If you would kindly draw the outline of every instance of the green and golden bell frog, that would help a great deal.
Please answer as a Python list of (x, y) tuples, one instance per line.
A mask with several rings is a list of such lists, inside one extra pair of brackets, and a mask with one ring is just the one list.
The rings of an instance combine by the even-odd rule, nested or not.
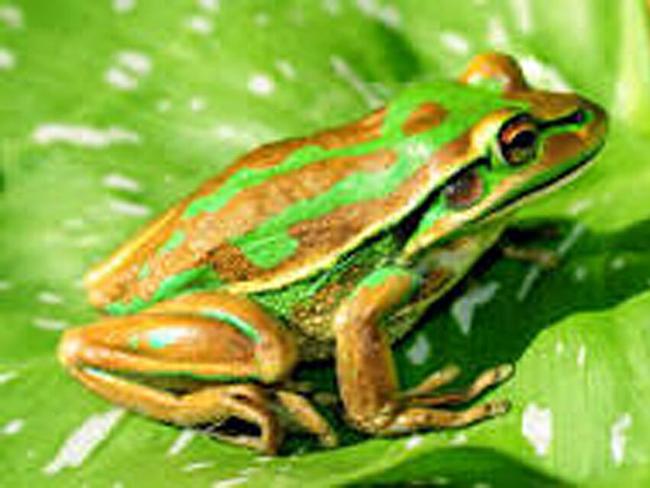
[(454, 365), (435, 372), (416, 388), (400, 390), (390, 346), (416, 324), (429, 305), (445, 294), (498, 239), (515, 209), (542, 192), (558, 188), (589, 163), (605, 142), (607, 114), (597, 105), (576, 94), (531, 89), (514, 58), (490, 52), (474, 58), (459, 79), (410, 86), (384, 107), (354, 122), (310, 135), (262, 146), (244, 156), (162, 214), (88, 273), (85, 280), (91, 303), (109, 314), (94, 324), (64, 332), (58, 354), (65, 368), (86, 387), (114, 403), (159, 420), (182, 426), (210, 426), (217, 437), (267, 452), (277, 452), (287, 423), (313, 434), (325, 445), (336, 445), (336, 433), (305, 394), (290, 379), (297, 364), (327, 358), (334, 360), (345, 419), (354, 428), (373, 435), (396, 435), (422, 430), (462, 426), (506, 412), (508, 403), (500, 399), (461, 410), (448, 406), (467, 402), (512, 374), (512, 365), (497, 365), (480, 375), (466, 391), (451, 395), (436, 391), (459, 374)]

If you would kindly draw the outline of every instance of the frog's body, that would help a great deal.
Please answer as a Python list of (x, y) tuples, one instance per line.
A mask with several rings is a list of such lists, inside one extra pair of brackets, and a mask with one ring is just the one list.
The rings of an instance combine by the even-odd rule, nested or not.
[[(259, 425), (261, 447), (273, 450), (278, 432), (259, 387), (249, 379), (272, 384), (288, 376), (295, 362), (335, 355), (342, 396), (351, 422), (363, 430), (386, 434), (436, 426), (455, 425), (498, 413), (503, 407), (492, 404), (441, 420), (438, 411), (420, 406), (439, 403), (440, 397), (399, 402), (388, 342), (406, 333), (431, 303), (446, 292), (499, 237), (511, 208), (572, 174), (597, 152), (604, 138), (604, 113), (596, 106), (573, 94), (553, 94), (529, 89), (512, 59), (494, 54), (477, 57), (459, 82), (437, 83), (409, 88), (389, 105), (352, 124), (307, 137), (264, 146), (247, 155), (165, 213), (87, 275), (91, 303), (121, 317), (67, 333), (61, 347), (61, 359), (83, 383), (108, 398), (158, 418), (186, 425), (235, 416)], [(280, 390), (275, 399), (299, 424), (331, 442), (333, 433), (301, 396)], [(131, 374), (188, 377), (184, 395), (170, 394), (124, 377)], [(502, 380), (508, 368), (493, 369), (479, 379), (477, 390)], [(180, 411), (172, 417), (160, 409), (167, 401)], [(429, 393), (441, 381), (438, 377), (415, 395)], [(199, 405), (209, 396), (213, 412), (202, 411)], [(210, 341), (222, 343), (209, 353)], [(258, 346), (241, 343), (245, 336)], [(358, 374), (360, 367), (374, 372)]]

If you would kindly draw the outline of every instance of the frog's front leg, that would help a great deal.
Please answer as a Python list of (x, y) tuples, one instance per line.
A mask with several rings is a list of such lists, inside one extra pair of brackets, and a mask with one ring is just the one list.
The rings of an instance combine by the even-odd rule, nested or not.
[(511, 374), (512, 367), (505, 365), (485, 371), (466, 391), (452, 394), (431, 394), (437, 388), (452, 381), (458, 373), (457, 368), (449, 367), (433, 374), (418, 386), (405, 392), (399, 392), (397, 377), (388, 338), (381, 326), (382, 317), (405, 301), (416, 291), (419, 284), (419, 277), (410, 271), (395, 267), (378, 270), (362, 281), (352, 295), (342, 304), (335, 317), (337, 375), (341, 394), (348, 419), (358, 429), (369, 433), (389, 435), (434, 428), (459, 427), (504, 413), (509, 405), (504, 401), (490, 402), (464, 410), (449, 410), (430, 407), (462, 403), (472, 400), (487, 388), (501, 382)]
[(292, 394), (265, 388), (261, 384), (276, 384), (289, 376), (296, 362), (297, 354), (295, 341), (289, 331), (248, 298), (223, 293), (211, 292), (189, 294), (158, 304), (139, 314), (105, 319), (94, 325), (66, 331), (59, 347), (59, 357), (70, 373), (88, 388), (112, 402), (159, 420), (183, 426), (226, 424), (228, 419), (236, 418), (254, 426), (260, 435), (245, 435), (217, 430), (214, 434), (229, 441), (274, 453), (279, 446), (282, 430), (276, 412), (282, 410), (296, 423), (319, 436), (325, 444), (331, 444), (336, 440), (329, 426), (305, 400), (301, 402)]

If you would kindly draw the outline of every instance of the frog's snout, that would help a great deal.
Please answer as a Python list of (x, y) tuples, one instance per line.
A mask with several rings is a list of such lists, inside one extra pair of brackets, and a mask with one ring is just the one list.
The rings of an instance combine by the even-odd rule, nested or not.
[(586, 119), (586, 123), (581, 129), (577, 131), (577, 135), (582, 139), (585, 144), (590, 147), (600, 147), (604, 142), (608, 129), (608, 117), (606, 112), (600, 105), (585, 98), (580, 97), (579, 107), (581, 112)]

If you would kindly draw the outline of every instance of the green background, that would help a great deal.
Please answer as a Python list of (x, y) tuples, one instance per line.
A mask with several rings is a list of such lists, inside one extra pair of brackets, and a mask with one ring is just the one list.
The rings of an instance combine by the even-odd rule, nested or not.
[[(0, 2), (0, 482), (6, 486), (269, 486), (292, 486), (405, 481), (477, 487), (561, 484), (637, 486), (650, 482), (650, 377), (648, 373), (650, 342), (650, 65), (648, 15), (641, 0), (524, 0), (276, 1), (32, 0)], [(452, 295), (434, 306), (420, 328), (399, 349), (400, 373), (406, 386), (451, 360), (463, 365), (465, 382), (480, 369), (508, 360), (517, 363), (516, 378), (486, 398), (511, 398), (515, 409), (505, 417), (467, 429), (388, 440), (366, 440), (344, 432), (345, 446), (325, 452), (294, 438), (285, 457), (270, 459), (196, 435), (184, 446), (178, 430), (118, 411), (79, 387), (61, 371), (53, 356), (60, 330), (98, 317), (86, 303), (79, 281), (85, 270), (157, 213), (257, 144), (346, 122), (376, 106), (409, 82), (457, 75), (475, 52), (498, 49), (517, 55), (533, 85), (581, 92), (607, 106), (612, 119), (609, 143), (596, 164), (580, 181), (518, 214), (520, 226), (551, 219), (563, 232), (543, 244), (563, 254), (562, 264), (551, 272), (490, 255)], [(334, 385), (329, 371), (304, 371), (327, 389)]]

